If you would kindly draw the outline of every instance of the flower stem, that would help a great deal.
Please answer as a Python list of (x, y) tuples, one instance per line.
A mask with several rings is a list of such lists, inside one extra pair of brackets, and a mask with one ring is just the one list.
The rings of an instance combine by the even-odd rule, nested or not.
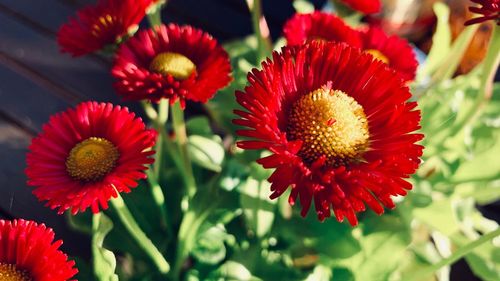
[(182, 172), (184, 173), (187, 193), (189, 198), (192, 198), (196, 192), (196, 183), (194, 177), (191, 161), (188, 152), (188, 142), (185, 122), (184, 119), (184, 113), (181, 107), (179, 101), (172, 106), (172, 119), (173, 127), (175, 132), (175, 136), (177, 140), (178, 149), (180, 153), (182, 161)]
[(484, 235), (480, 238), (462, 247), (457, 250), (450, 256), (441, 260), (438, 262), (428, 267), (422, 269), (410, 275), (406, 278), (401, 279), (405, 281), (423, 280), (430, 275), (444, 266), (452, 264), (469, 253), (476, 248), (481, 245), (491, 240), (500, 235), (500, 229), (498, 229), (492, 232), (491, 232)]
[[(157, 117), (155, 121), (155, 127), (159, 132), (163, 130), (168, 119), (168, 99), (161, 99), (161, 100), (158, 106), (158, 113)], [(163, 147), (163, 142), (162, 140), (163, 136), (160, 132), (159, 138), (161, 139), (157, 141), (155, 149), (156, 151), (156, 155), (154, 167), (154, 176), (156, 180), (159, 180), (162, 164), (163, 155), (162, 157)]]
[(160, 222), (163, 228), (169, 230), (169, 220), (165, 204), (165, 197), (162, 189), (160, 185), (150, 169), (149, 168), (146, 172), (147, 176), (147, 179), (150, 186), (152, 195), (155, 202), (159, 210), (160, 216)]
[(499, 67), (500, 61), (500, 27), (495, 24), (488, 50), (482, 66), (482, 71), (479, 90), (474, 101), (474, 104), (464, 117), (462, 122), (456, 124), (452, 130), (452, 136), (459, 132), (463, 127), (472, 124), (480, 115), (482, 110), (491, 98), (493, 90), (494, 77)]
[[(246, 0), (248, 6), (251, 13), (252, 19), (253, 30), (255, 35), (257, 39), (257, 60), (256, 64), (258, 65), (263, 59), (267, 57), (271, 49), (271, 44), (269, 40), (269, 34), (268, 28), (265, 24), (265, 19), (262, 13), (262, 5), (261, 0)], [(263, 27), (267, 28), (265, 33)]]
[(150, 11), (149, 11), (148, 15), (147, 15), (149, 23), (149, 24), (151, 27), (158, 26), (162, 24), (161, 16), (161, 12), (163, 5), (166, 5), (166, 3), (164, 4), (155, 4), (152, 9), (155, 9)]
[(164, 274), (168, 273), (170, 270), (170, 266), (161, 253), (156, 247), (153, 243), (146, 235), (142, 230), (127, 207), (122, 197), (118, 194), (117, 198), (111, 199), (111, 204), (114, 208), (120, 220), (130, 234), (132, 238), (136, 241), (138, 245), (151, 259), (160, 272)]

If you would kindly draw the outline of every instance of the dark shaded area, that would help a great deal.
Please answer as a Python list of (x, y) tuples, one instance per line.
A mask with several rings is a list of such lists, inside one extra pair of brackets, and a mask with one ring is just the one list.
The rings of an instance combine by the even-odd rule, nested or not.
[[(164, 22), (173, 22), (192, 25), (203, 29), (222, 41), (243, 37), (252, 33), (252, 25), (249, 11), (245, 0), (213, 0), (209, 1), (189, 0), (170, 0), (166, 8), (162, 11)], [(263, 1), (263, 12), (266, 18), (273, 40), (281, 35), (281, 29), (285, 21), (293, 15), (294, 11), (291, 0), (270, 0)], [(316, 8), (319, 9), (324, 6), (326, 0), (312, 0)]]

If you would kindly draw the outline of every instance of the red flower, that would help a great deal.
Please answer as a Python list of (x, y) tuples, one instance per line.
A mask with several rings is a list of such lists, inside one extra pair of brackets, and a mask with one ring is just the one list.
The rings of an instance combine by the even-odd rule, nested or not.
[(73, 277), (78, 271), (75, 267), (75, 261), (68, 261), (68, 256), (57, 249), (64, 243), (60, 240), (53, 242), (55, 236), (53, 230), (47, 227), (43, 224), (37, 224), (31, 221), (19, 220), (10, 221), (0, 220), (0, 280), (14, 280), (27, 281), (31, 280), (42, 281), (66, 281)]
[(469, 10), (474, 13), (480, 14), (483, 16), (468, 20), (464, 25), (470, 25), (483, 22), (489, 20), (496, 20), (498, 26), (500, 24), (500, 0), (470, 0), (473, 2), (481, 5), (481, 7), (469, 7)]
[(365, 14), (371, 14), (380, 12), (381, 8), (381, 1), (379, 0), (342, 0), (346, 5), (353, 9), (361, 12)]
[(358, 32), (354, 30), (344, 23), (344, 21), (332, 14), (316, 11), (317, 12), (306, 14), (296, 14), (285, 23), (283, 31), (284, 35), (287, 40), (288, 45), (300, 45), (313, 40), (322, 40), (347, 43), (353, 46), (360, 47), (361, 43)]
[(186, 99), (205, 103), (214, 95), (216, 91), (226, 86), (231, 80), (231, 67), (228, 55), (224, 49), (210, 35), (190, 26), (180, 26), (173, 24), (168, 24), (140, 32), (121, 47), (118, 51), (112, 73), (118, 81), (114, 85), (117, 92), (124, 98), (128, 100), (137, 100), (146, 99), (156, 102), (163, 98), (168, 98), (172, 104), (178, 99), (184, 108)]
[(62, 52), (66, 52), (76, 56), (80, 56), (100, 50), (109, 45), (117, 43), (131, 31), (136, 28), (145, 15), (147, 9), (153, 0), (99, 0), (95, 6), (88, 6), (77, 12), (77, 18), (70, 18), (68, 23), (64, 24), (60, 29), (57, 36), (58, 42)]
[(381, 204), (389, 208), (395, 208), (391, 196), (404, 195), (413, 187), (405, 179), (414, 173), (419, 165), (423, 147), (414, 143), (422, 139), (423, 135), (413, 133), (419, 128), (420, 112), (415, 110), (416, 102), (407, 102), (411, 95), (408, 89), (389, 67), (356, 49), (344, 44), (315, 41), (301, 47), (284, 47), (281, 53), (275, 52), (272, 59), (262, 63), (262, 70), (254, 69), (248, 76), (249, 85), (244, 92), (236, 92), (237, 101), (247, 110), (234, 112), (242, 118), (234, 120), (235, 124), (248, 128), (236, 132), (241, 136), (252, 138), (237, 143), (239, 147), (245, 149), (269, 149), (273, 155), (257, 160), (263, 167), (276, 169), (269, 179), (272, 192), (271, 198), (277, 198), (291, 186), (289, 201), (292, 206), (298, 198), (302, 206), (302, 216), (306, 215), (313, 199), (317, 215), (320, 220), (330, 217), (332, 209), (338, 221), (343, 221), (345, 216), (353, 226), (357, 224), (356, 212), (365, 211), (365, 204), (380, 215), (384, 210)]
[(150, 157), (155, 153), (151, 148), (155, 145), (156, 131), (146, 129), (144, 123), (126, 108), (107, 103), (85, 102), (72, 109), (52, 116), (49, 122), (44, 125), (42, 133), (32, 141), (28, 155), (26, 173), (28, 177), (28, 184), (35, 187), (34, 193), (40, 201), (47, 200), (47, 205), (53, 209), (58, 208), (59, 214), (71, 208), (73, 215), (90, 207), (94, 213), (99, 212), (99, 208), (107, 209), (110, 198), (117, 196), (117, 192), (130, 192), (132, 188), (137, 186), (137, 180), (145, 178), (146, 165), (153, 163), (154, 159)]
[(383, 31), (381, 29), (374, 27), (370, 27), (360, 33), (362, 40), (362, 50), (371, 54), (376, 58), (388, 64), (392, 68), (397, 71), (404, 81), (409, 81), (414, 79), (416, 75), (416, 71), (418, 66), (418, 62), (412, 48), (407, 41), (395, 35), (389, 36)]

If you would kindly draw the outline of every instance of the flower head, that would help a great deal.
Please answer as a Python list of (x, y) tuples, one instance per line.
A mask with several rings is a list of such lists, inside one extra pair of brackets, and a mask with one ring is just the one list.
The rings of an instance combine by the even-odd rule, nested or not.
[(159, 26), (154, 29), (139, 32), (118, 50), (112, 73), (117, 80), (115, 87), (116, 91), (124, 98), (128, 100), (138, 100), (147, 99), (155, 102), (167, 97), (173, 104), (178, 98), (184, 108), (186, 99), (201, 102), (206, 102), (214, 95), (216, 91), (228, 85), (231, 80), (231, 67), (228, 55), (224, 49), (210, 35), (190, 26), (180, 26), (173, 24)]
[(78, 271), (75, 267), (75, 261), (68, 261), (68, 257), (58, 249), (62, 244), (61, 240), (54, 242), (54, 233), (52, 229), (48, 228), (43, 224), (37, 224), (31, 221), (19, 220), (10, 221), (0, 220), (0, 280), (9, 281), (66, 281), (73, 277)]
[(371, 14), (380, 12), (381, 8), (381, 1), (379, 0), (342, 0), (342, 2), (351, 8), (357, 11), (361, 12), (365, 14)]
[(69, 53), (75, 56), (79, 56), (98, 51), (109, 45), (117, 43), (130, 33), (129, 32), (137, 28), (139, 23), (145, 15), (148, 8), (153, 0), (98, 0), (97, 5), (86, 7), (79, 11), (76, 18), (70, 18), (68, 23), (64, 24), (60, 29), (57, 36), (61, 51)]
[(361, 46), (361, 42), (358, 32), (345, 24), (343, 20), (332, 14), (317, 11), (309, 14), (296, 14), (285, 23), (283, 30), (284, 35), (287, 40), (287, 45), (300, 45), (315, 40), (321, 40), (337, 42), (344, 42), (350, 45), (358, 47)]
[(237, 102), (246, 109), (234, 111), (241, 117), (233, 122), (246, 128), (237, 132), (240, 136), (252, 138), (238, 142), (239, 147), (245, 149), (268, 149), (272, 155), (257, 160), (265, 168), (276, 168), (270, 177), (272, 198), (277, 198), (291, 186), (289, 201), (293, 206), (298, 198), (302, 207), (302, 215), (306, 215), (313, 200), (318, 218), (322, 220), (331, 216), (332, 211), (340, 222), (346, 217), (352, 225), (357, 224), (356, 212), (365, 211), (365, 204), (379, 214), (384, 212), (382, 205), (391, 208), (395, 207), (391, 196), (405, 195), (412, 185), (403, 179), (411, 176), (419, 165), (423, 147), (415, 143), (424, 136), (413, 132), (419, 128), (420, 112), (415, 110), (416, 102), (407, 102), (411, 95), (408, 89), (389, 67), (357, 49), (344, 44), (316, 41), (299, 47), (284, 47), (281, 53), (275, 52), (272, 60), (264, 62), (261, 70), (254, 69), (248, 76), (249, 85), (243, 92), (236, 92)]
[(27, 157), (27, 166), (26, 171), (29, 185), (36, 187), (33, 192), (40, 201), (48, 200), (47, 205), (53, 209), (57, 207), (60, 214), (70, 208), (73, 215), (90, 207), (95, 214), (100, 208), (107, 209), (110, 197), (116, 197), (118, 192), (130, 192), (132, 188), (137, 186), (137, 180), (145, 178), (146, 165), (155, 161), (151, 156), (155, 153), (151, 149), (154, 145), (156, 137), (156, 132), (145, 128), (144, 123), (126, 108), (107, 103), (85, 102), (72, 109), (52, 116), (49, 122), (43, 126), (43, 131), (31, 143)]
[(495, 20), (497, 23), (497, 25), (500, 25), (500, 0), (470, 0), (473, 2), (481, 5), (481, 7), (469, 7), (469, 10), (474, 13), (481, 14), (482, 16), (468, 20), (464, 25), (470, 25), (483, 22), (489, 20)]
[(409, 81), (414, 79), (418, 65), (414, 51), (407, 41), (395, 35), (390, 36), (380, 29), (376, 27), (370, 27), (360, 32), (362, 42), (362, 47), (363, 51), (369, 53), (375, 58), (385, 63), (398, 72), (399, 76), (405, 81)]

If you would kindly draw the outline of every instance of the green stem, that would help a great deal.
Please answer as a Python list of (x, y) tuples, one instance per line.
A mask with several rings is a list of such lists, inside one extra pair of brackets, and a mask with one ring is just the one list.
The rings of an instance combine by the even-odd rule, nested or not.
[(432, 78), (432, 83), (430, 84), (435, 84), (441, 81), (447, 80), (452, 78), (458, 68), (459, 65), (478, 28), (478, 25), (473, 25), (466, 28), (458, 37), (453, 44), (447, 57), (442, 65), (436, 72)]
[(262, 60), (266, 58), (272, 48), (268, 36), (263, 36), (261, 26), (261, 22), (264, 18), (262, 12), (262, 5), (261, 0), (246, 0), (251, 14), (253, 29), (255, 35), (257, 39), (257, 60), (256, 64), (259, 65)]
[[(158, 131), (164, 130), (165, 125), (168, 119), (168, 109), (169, 105), (168, 103), (168, 99), (161, 99), (158, 108), (158, 113), (157, 117), (155, 121), (155, 126)], [(162, 140), (163, 136), (161, 133), (159, 136), (160, 140), (157, 141), (155, 149), (156, 151), (156, 156), (154, 166), (154, 176), (156, 180), (159, 180), (162, 166), (162, 162), (163, 142)]]
[(494, 29), (487, 53), (482, 66), (482, 73), (480, 83), (480, 88), (477, 94), (472, 107), (465, 115), (461, 122), (458, 123), (453, 127), (451, 137), (457, 133), (465, 126), (472, 124), (481, 113), (481, 112), (484, 107), (492, 97), (494, 78), (499, 66), (500, 62), (500, 27), (494, 24)]
[(114, 208), (120, 220), (125, 227), (141, 249), (149, 256), (156, 266), (161, 273), (165, 274), (170, 271), (170, 266), (161, 253), (156, 247), (153, 243), (146, 235), (142, 230), (127, 207), (122, 197), (118, 193), (118, 197), (111, 200), (111, 204)]
[(161, 16), (161, 12), (163, 4), (156, 4), (156, 6), (152, 8), (155, 9), (152, 11), (147, 15), (149, 23), (151, 27), (158, 26), (162, 24)]
[(160, 220), (162, 227), (168, 230), (169, 230), (168, 225), (169, 227), (169, 220), (166, 207), (165, 204), (165, 197), (162, 188), (153, 174), (149, 168), (146, 172), (147, 176), (147, 179), (150, 186), (152, 195), (154, 200), (156, 204), (159, 209), (160, 216)]
[(145, 101), (141, 101), (141, 106), (142, 104), (143, 109), (147, 116), (150, 120), (155, 120), (158, 118), (158, 114), (150, 102)]
[(184, 173), (187, 192), (189, 198), (192, 198), (196, 192), (196, 183), (194, 177), (191, 161), (188, 152), (188, 142), (185, 122), (184, 119), (184, 113), (181, 107), (179, 101), (172, 106), (172, 121), (179, 152), (181, 156), (182, 162), (182, 168), (180, 168)]
[(211, 185), (210, 191), (206, 192), (201, 200), (196, 204), (191, 204), (189, 209), (184, 216), (179, 229), (178, 238), (178, 243), (176, 257), (172, 273), (174, 280), (180, 277), (183, 265), (190, 252), (194, 246), (199, 229), (203, 223), (222, 200), (221, 199), (213, 200), (214, 192), (214, 185)]
[(480, 238), (460, 248), (456, 251), (450, 256), (430, 266), (420, 270), (412, 274), (407, 277), (401, 280), (405, 281), (423, 280), (444, 266), (452, 264), (460, 259), (466, 255), (479, 246), (491, 240), (500, 235), (500, 228), (484, 235)]

